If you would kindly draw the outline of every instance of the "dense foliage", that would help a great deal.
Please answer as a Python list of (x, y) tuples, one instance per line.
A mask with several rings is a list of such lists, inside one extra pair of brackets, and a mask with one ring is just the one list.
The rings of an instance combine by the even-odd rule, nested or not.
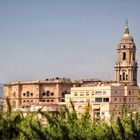
[[(85, 111), (81, 117), (79, 118), (76, 113), (73, 105), (72, 104), (73, 110), (74, 111), (69, 111), (67, 107), (66, 107), (62, 110), (58, 116), (54, 116), (50, 114), (47, 112), (42, 112), (40, 109), (39, 111), (34, 113), (28, 112), (26, 116), (25, 116), (20, 112), (13, 112), (12, 113), (10, 104), (8, 104), (8, 111), (3, 113), (2, 111), (0, 114), (0, 139), (3, 140), (109, 140), (139, 140), (140, 138), (140, 114), (138, 113), (137, 112), (133, 118), (132, 115), (127, 116), (127, 112), (123, 111), (121, 117), (116, 120), (112, 119), (113, 117), (111, 119), (108, 123), (102, 120), (97, 119), (93, 118), (92, 120), (89, 114), (89, 107), (86, 108)], [(42, 119), (48, 123), (42, 124)]]

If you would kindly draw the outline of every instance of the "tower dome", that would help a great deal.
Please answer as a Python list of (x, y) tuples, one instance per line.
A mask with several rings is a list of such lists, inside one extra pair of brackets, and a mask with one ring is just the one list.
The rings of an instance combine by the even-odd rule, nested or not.
[(125, 30), (123, 35), (120, 41), (120, 42), (125, 43), (133, 43), (134, 41), (133, 37), (129, 34), (129, 29), (127, 23), (125, 29)]
[(124, 49), (124, 47), (131, 49), (134, 48), (135, 49), (136, 48), (135, 45), (133, 37), (130, 35), (128, 25), (126, 20), (126, 24), (125, 28), (124, 33), (120, 40), (117, 48), (120, 49)]
[(129, 34), (124, 34), (120, 41), (122, 42), (133, 43), (134, 41), (133, 37)]

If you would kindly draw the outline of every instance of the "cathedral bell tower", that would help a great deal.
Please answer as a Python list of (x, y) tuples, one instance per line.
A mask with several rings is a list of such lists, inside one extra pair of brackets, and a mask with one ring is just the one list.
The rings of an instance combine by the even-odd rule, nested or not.
[(128, 25), (126, 20), (126, 25), (124, 33), (117, 47), (117, 61), (115, 65), (115, 81), (124, 83), (128, 85), (137, 85), (137, 63), (135, 59), (136, 57), (136, 48), (133, 37), (129, 34), (129, 30)]

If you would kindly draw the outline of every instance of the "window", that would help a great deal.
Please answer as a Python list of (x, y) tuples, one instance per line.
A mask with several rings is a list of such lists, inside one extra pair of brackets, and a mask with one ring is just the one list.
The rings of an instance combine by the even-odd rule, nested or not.
[(125, 73), (123, 73), (123, 80), (125, 80)]
[(126, 75), (126, 80), (128, 80), (128, 75)]
[(102, 102), (102, 98), (95, 98), (95, 102)]
[(65, 98), (61, 98), (61, 102), (65, 102)]
[(122, 80), (122, 75), (120, 75), (120, 80)]
[(78, 109), (82, 109), (82, 106), (78, 106)]
[(23, 93), (23, 96), (28, 96), (26, 97), (33, 96), (33, 93), (31, 93), (28, 91), (25, 93)]
[(102, 95), (102, 91), (95, 91), (95, 95)]
[(135, 62), (135, 55), (133, 53), (133, 59)]
[(73, 98), (75, 99), (72, 99), (73, 102), (77, 102), (77, 99)]
[(79, 102), (85, 102), (85, 99), (79, 99)]
[(50, 102), (50, 100), (47, 100), (47, 102)]
[(83, 92), (82, 94), (81, 92), (80, 96), (84, 96)]
[(45, 102), (45, 100), (41, 100), (44, 102)]
[(44, 96), (47, 94), (45, 92), (41, 94)]
[(117, 98), (115, 98), (115, 101), (117, 101)]
[(65, 93), (67, 92), (62, 92), (62, 97), (65, 97)]
[(103, 98), (103, 102), (109, 102), (109, 98)]
[(27, 97), (29, 97), (29, 93), (31, 92), (27, 91)]
[(131, 91), (129, 91), (129, 95), (131, 95)]
[(51, 93), (47, 92), (47, 96), (50, 96), (50, 94)]
[(126, 52), (123, 52), (123, 60), (126, 60)]
[(77, 93), (75, 93), (74, 96), (77, 96)]
[(54, 102), (53, 98), (51, 101), (52, 102)]
[(126, 98), (123, 98), (123, 101), (126, 101)]
[(105, 115), (105, 112), (101, 112), (101, 115)]
[(70, 94), (70, 92), (68, 90), (66, 94)]
[(54, 96), (54, 93), (52, 91), (51, 96)]

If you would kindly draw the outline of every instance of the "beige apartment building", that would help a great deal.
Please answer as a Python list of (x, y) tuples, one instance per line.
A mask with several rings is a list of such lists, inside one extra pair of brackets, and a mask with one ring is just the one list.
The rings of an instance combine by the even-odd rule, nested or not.
[(139, 106), (138, 101), (138, 87), (136, 86), (115, 85), (110, 85), (102, 84), (100, 85), (89, 87), (75, 87), (71, 88), (71, 94), (67, 95), (66, 95), (65, 99), (67, 106), (68, 104), (69, 109), (71, 109), (71, 105), (70, 100), (74, 103), (75, 109), (78, 115), (81, 116), (85, 110), (86, 106), (89, 105), (90, 105), (90, 116), (93, 117), (99, 117), (107, 119), (109, 119), (113, 113), (116, 119), (121, 114), (122, 110), (122, 108), (126, 107), (128, 111), (129, 112), (134, 113), (138, 110)]

